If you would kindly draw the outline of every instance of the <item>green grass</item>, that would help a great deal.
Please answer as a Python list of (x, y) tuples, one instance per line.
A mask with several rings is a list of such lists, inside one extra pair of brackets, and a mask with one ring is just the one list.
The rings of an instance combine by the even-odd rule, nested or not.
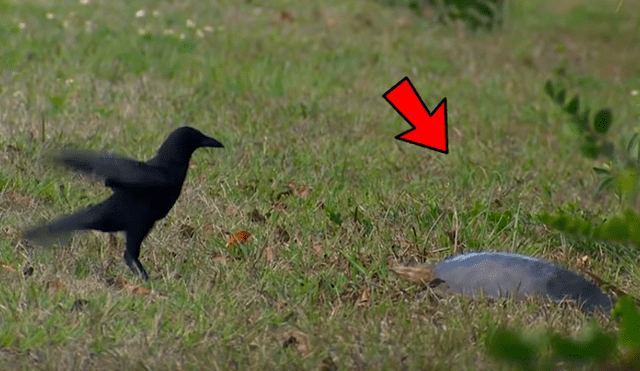
[[(546, 79), (561, 76), (595, 107), (613, 107), (615, 123), (612, 131), (625, 136), (637, 125), (640, 109), (640, 72), (639, 4), (632, 1), (508, 2), (502, 31), (474, 34), (459, 25), (441, 26), (407, 8), (374, 1), (278, 2), (239, 2), (58, 1), (47, 7), (41, 2), (0, 0), (0, 216), (0, 263), (17, 268), (15, 274), (0, 268), (0, 369), (333, 369), (509, 369), (486, 356), (483, 341), (497, 325), (557, 331), (572, 336), (588, 325), (590, 318), (571, 307), (535, 300), (519, 303), (454, 297), (438, 300), (394, 276), (387, 267), (388, 261), (437, 260), (453, 253), (452, 232), (470, 249), (487, 249), (535, 254), (573, 268), (579, 255), (590, 253), (593, 272), (636, 296), (640, 291), (640, 271), (632, 249), (568, 239), (537, 222), (536, 214), (558, 208), (585, 210), (595, 216), (613, 215), (622, 208), (612, 196), (594, 194), (600, 180), (589, 172), (594, 163), (580, 158), (572, 134), (563, 128), (567, 118), (543, 92)], [(167, 218), (158, 223), (143, 245), (141, 259), (152, 279), (143, 283), (128, 271), (122, 259), (124, 243), (94, 232), (76, 236), (69, 245), (51, 249), (27, 247), (20, 239), (23, 228), (98, 201), (110, 190), (47, 164), (46, 154), (65, 146), (102, 150), (142, 159), (151, 157), (170, 130), (189, 124), (220, 140), (226, 148), (196, 151), (182, 196)], [(380, 96), (407, 75), (431, 110), (445, 96), (448, 100), (450, 152), (447, 156), (392, 139), (409, 127)], [(154, 289), (151, 296), (138, 295), (103, 284), (101, 275), (123, 275), (131, 283)], [(226, 233), (247, 230), (254, 236), (231, 257), (225, 245)], [(309, 196), (284, 195), (288, 181), (312, 187)], [(617, 325), (604, 315), (596, 317), (603, 328), (612, 329)], [(89, 301), (82, 311), (70, 311), (78, 298)], [(254, 209), (266, 217), (265, 223), (250, 219)], [(26, 279), (20, 273), (26, 265), (35, 269)], [(281, 19), (282, 11), (291, 12), (293, 22)], [(367, 303), (359, 301), (364, 290), (371, 296)], [(195, 232), (189, 237), (180, 232), (190, 226)]]

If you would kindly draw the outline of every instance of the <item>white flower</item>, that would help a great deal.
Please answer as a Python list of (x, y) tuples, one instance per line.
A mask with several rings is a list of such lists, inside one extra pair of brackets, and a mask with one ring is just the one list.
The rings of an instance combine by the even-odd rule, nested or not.
[(197, 31), (196, 29), (196, 35), (201, 38), (204, 37), (204, 32), (202, 30), (198, 29)]
[(189, 18), (186, 22), (186, 26), (189, 28), (195, 28), (195, 22), (190, 19)]
[(181, 40), (185, 39), (186, 35), (183, 33), (181, 33), (179, 37)]
[(50, 20), (55, 18), (55, 14), (51, 13), (47, 13), (46, 16), (47, 19), (51, 19)]
[(24, 30), (26, 28), (26, 24), (24, 22), (20, 22), (18, 25), (18, 27), (22, 30)]
[(160, 11), (158, 10), (153, 10), (152, 14), (155, 18), (156, 17), (160, 16)]
[(80, 0), (80, 4), (85, 5), (89, 4), (90, 0)]
[(141, 18), (145, 16), (145, 11), (141, 9), (142, 10), (138, 10), (135, 14), (136, 18)]
[(203, 27), (204, 31), (208, 32), (212, 32), (213, 31), (213, 27), (212, 27), (208, 25)]
[(172, 29), (165, 29), (163, 32), (164, 35), (171, 35), (175, 34), (175, 31)]
[(629, 93), (633, 96), (637, 96), (640, 92), (637, 90), (633, 90)]

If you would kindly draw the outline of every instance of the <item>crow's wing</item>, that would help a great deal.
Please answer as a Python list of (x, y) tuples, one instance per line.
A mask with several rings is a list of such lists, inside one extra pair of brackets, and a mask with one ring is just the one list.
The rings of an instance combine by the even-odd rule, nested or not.
[(97, 179), (104, 181), (105, 185), (111, 188), (142, 188), (163, 187), (172, 186), (170, 178), (162, 169), (144, 163), (136, 160), (116, 156), (108, 153), (74, 150), (65, 150), (54, 158), (58, 162), (75, 171), (86, 173)]

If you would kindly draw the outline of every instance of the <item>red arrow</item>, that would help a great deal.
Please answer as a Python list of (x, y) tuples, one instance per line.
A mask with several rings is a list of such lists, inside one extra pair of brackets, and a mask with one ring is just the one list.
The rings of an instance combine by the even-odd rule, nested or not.
[(400, 140), (447, 154), (448, 150), (447, 118), (446, 107), (446, 97), (441, 101), (432, 113), (428, 109), (407, 77), (405, 77), (387, 92), (382, 95), (384, 99), (411, 125), (412, 129), (405, 131), (394, 138)]

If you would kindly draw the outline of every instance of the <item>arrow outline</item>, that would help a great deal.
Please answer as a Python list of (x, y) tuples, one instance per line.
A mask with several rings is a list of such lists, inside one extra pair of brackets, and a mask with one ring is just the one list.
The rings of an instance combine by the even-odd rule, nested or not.
[[(447, 98), (445, 96), (432, 112), (428, 108), (407, 76), (402, 79), (386, 92), (382, 96), (411, 127), (412, 128), (394, 137), (395, 139), (433, 150), (441, 153), (448, 154), (449, 150), (448, 131), (448, 117), (446, 107)], [(429, 146), (403, 138), (402, 136), (412, 131), (417, 129), (415, 125), (409, 121), (405, 115), (386, 97), (405, 81), (407, 82), (427, 113), (429, 117), (433, 117), (433, 116), (443, 104), (445, 105), (444, 110), (444, 122), (445, 144), (445, 150)]]

